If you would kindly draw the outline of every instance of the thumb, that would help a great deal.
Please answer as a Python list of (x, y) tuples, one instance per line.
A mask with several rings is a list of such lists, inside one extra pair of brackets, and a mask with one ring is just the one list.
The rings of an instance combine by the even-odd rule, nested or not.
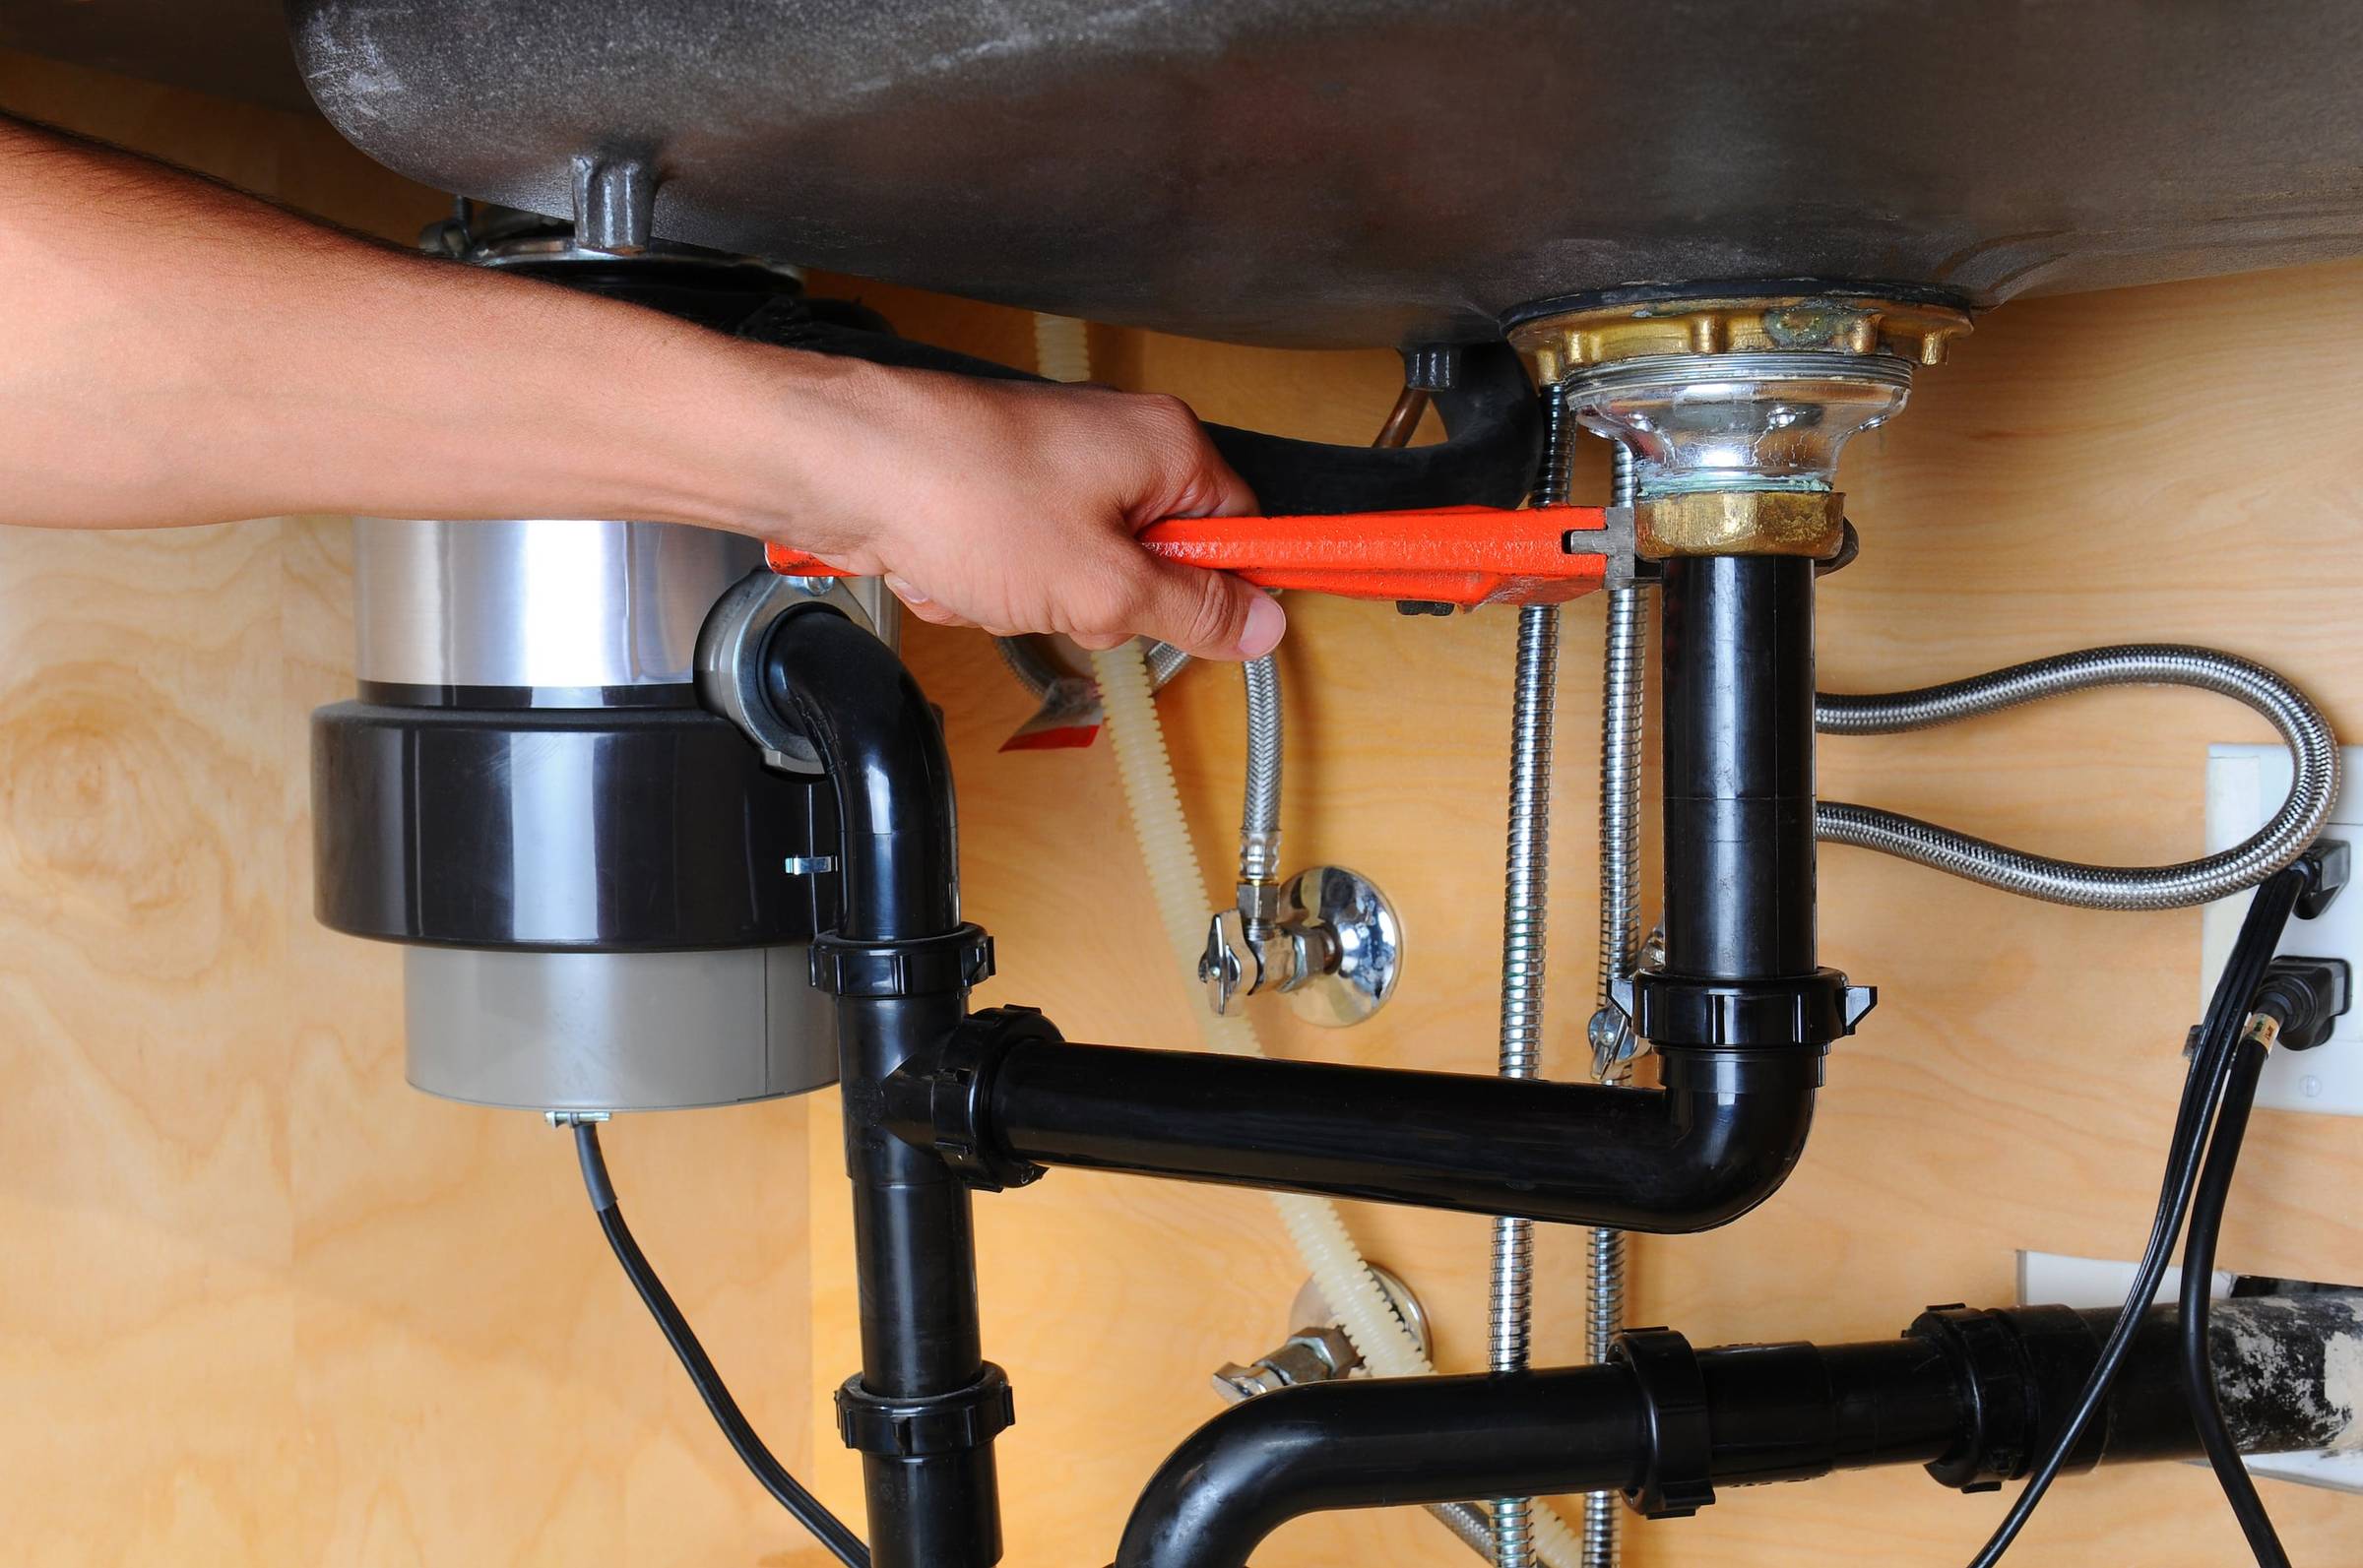
[(1197, 658), (1221, 660), (1251, 659), (1272, 652), (1287, 628), (1286, 612), (1272, 596), (1228, 574), (1172, 563), (1141, 549), (1135, 552), (1139, 580), (1134, 587), (1134, 632), (1169, 643)]

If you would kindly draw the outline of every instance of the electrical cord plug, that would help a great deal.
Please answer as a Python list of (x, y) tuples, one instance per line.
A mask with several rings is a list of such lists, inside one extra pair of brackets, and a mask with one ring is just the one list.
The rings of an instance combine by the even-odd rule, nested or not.
[(2278, 1027), (2274, 1043), (2281, 1049), (2300, 1051), (2313, 1049), (2331, 1040), (2336, 1020), (2350, 1009), (2352, 997), (2350, 965), (2344, 960), (2288, 955), (2274, 958), (2253, 1001), (2252, 1012), (2270, 1017)]
[(2327, 838), (2317, 840), (2299, 858), (2311, 873), (2311, 884), (2300, 896), (2293, 912), (2297, 919), (2313, 920), (2327, 910), (2347, 886), (2351, 875), (2351, 850), (2346, 841)]

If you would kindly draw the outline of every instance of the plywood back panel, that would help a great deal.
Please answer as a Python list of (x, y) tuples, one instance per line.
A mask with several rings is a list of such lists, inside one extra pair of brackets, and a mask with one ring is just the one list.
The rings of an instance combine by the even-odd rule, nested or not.
[[(0, 1533), (8, 1561), (25, 1565), (816, 1562), (724, 1445), (601, 1241), (566, 1140), (532, 1118), (428, 1100), (403, 1085), (397, 950), (332, 935), (311, 921), (306, 715), (352, 690), (349, 525), (318, 517), (108, 536), (0, 529)], [(622, 1122), (608, 1144), (628, 1214), (744, 1403), (791, 1464), (802, 1464), (809, 1394), (803, 1101)], [(399, 242), (444, 210), (443, 200), (376, 169), (319, 122), (0, 55), (0, 106), (158, 153)]]

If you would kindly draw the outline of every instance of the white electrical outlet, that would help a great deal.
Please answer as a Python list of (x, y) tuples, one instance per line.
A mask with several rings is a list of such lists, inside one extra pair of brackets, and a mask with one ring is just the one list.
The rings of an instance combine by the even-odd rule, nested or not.
[[(2363, 1116), (2363, 1004), (2337, 1020), (2331, 1039), (2312, 1051), (2273, 1050), (2260, 1080), (2257, 1104), (2283, 1109)], [(2277, 745), (2215, 744), (2208, 748), (2205, 846), (2209, 853), (2232, 847), (2262, 828), (2286, 798), (2293, 768), (2287, 749)], [(2346, 960), (2358, 988), (2363, 988), (2363, 888), (2350, 887), (2318, 919), (2290, 921), (2277, 952)], [(2202, 1011), (2232, 947), (2247, 907), (2248, 899), (2236, 896), (2203, 909), (2200, 1003)], [(2324, 832), (2350, 843), (2358, 871), (2363, 871), (2363, 748), (2341, 748), (2341, 793)]]
[[(2018, 1300), (2021, 1305), (2054, 1304), (2079, 1308), (2121, 1307), (2135, 1281), (2136, 1264), (2023, 1250), (2018, 1257)], [(2363, 1451), (2318, 1454), (2248, 1455), (2243, 1461), (2252, 1474), (2350, 1492), (2363, 1492)], [(2180, 1290), (2180, 1270), (2170, 1266), (2153, 1300), (2174, 1301)], [(2217, 1270), (2210, 1281), (2209, 1297), (2220, 1300), (2230, 1293), (2237, 1276)]]

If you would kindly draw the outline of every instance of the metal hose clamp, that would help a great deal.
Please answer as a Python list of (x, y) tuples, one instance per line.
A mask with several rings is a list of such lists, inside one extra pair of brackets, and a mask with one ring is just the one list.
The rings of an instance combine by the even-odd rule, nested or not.
[(696, 684), (701, 700), (712, 711), (734, 722), (763, 750), (766, 762), (778, 771), (816, 777), (825, 771), (813, 742), (779, 714), (763, 689), (762, 653), (778, 623), (787, 615), (825, 606), (892, 644), (891, 636), (881, 633), (878, 621), (846, 579), (783, 576), (763, 567), (748, 573), (715, 603), (700, 630), (695, 657)]

